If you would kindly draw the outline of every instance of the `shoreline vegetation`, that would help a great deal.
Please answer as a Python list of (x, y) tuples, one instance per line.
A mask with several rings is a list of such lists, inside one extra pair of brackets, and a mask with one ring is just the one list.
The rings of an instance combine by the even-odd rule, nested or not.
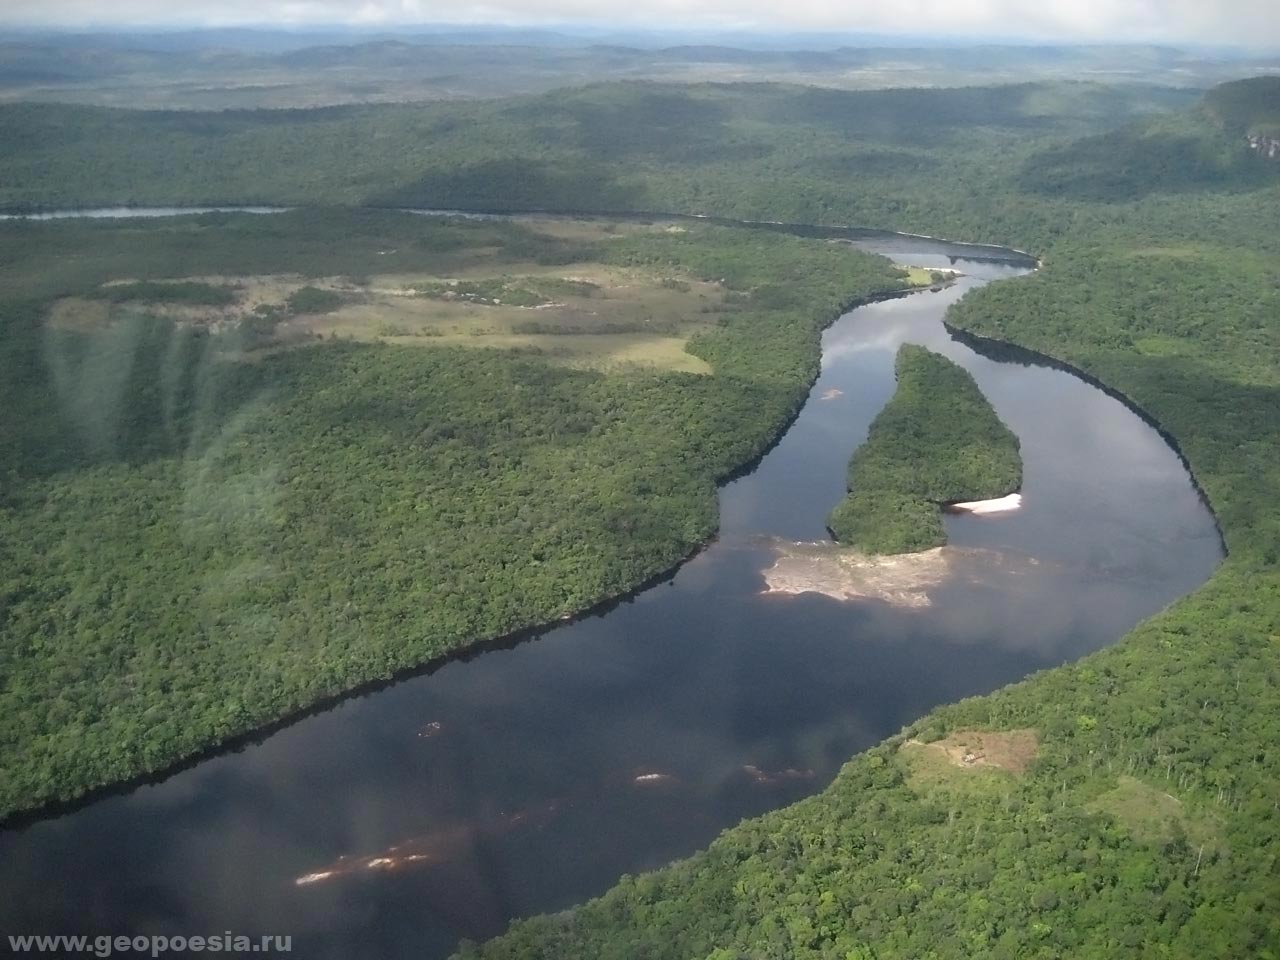
[(1021, 487), (1022, 471), (1018, 439), (1002, 422), (969, 373), (948, 358), (920, 346), (902, 345), (894, 362), (898, 389), (870, 426), (867, 441), (854, 452), (849, 465), (849, 492), (830, 514), (828, 526), (834, 540), (870, 555), (892, 555), (918, 552), (947, 544), (942, 515), (944, 505), (969, 501), (993, 500), (1015, 492)]
[[(0, 814), (6, 821), (161, 771), (348, 693), (455, 653), (588, 610), (672, 568), (714, 535), (716, 483), (758, 458), (794, 418), (818, 372), (821, 331), (851, 304), (910, 290), (906, 275), (885, 258), (822, 242), (703, 225), (671, 233), (660, 226), (439, 221), (388, 211), (299, 210), (267, 218), (223, 213), (143, 223), (49, 221), (0, 225), (0, 314), (5, 326), (3, 400), (15, 413), (0, 430), (5, 482), (0, 517), (3, 582), (0, 712)], [(341, 318), (343, 290), (386, 287), (385, 276), (536, 276), (539, 290), (590, 302), (549, 340), (600, 340), (586, 324), (615, 294), (581, 279), (590, 269), (628, 272), (627, 297), (646, 288), (667, 317), (679, 301), (693, 305), (686, 349), (709, 367), (710, 376), (636, 366), (579, 369), (546, 352), (450, 345), (445, 337), (372, 337), (283, 335), (308, 317), (323, 325)], [(461, 310), (491, 326), (496, 306), (441, 297), (437, 281), (424, 281), (425, 308), (452, 324)], [(304, 278), (273, 287), (262, 296), (264, 271)], [(472, 283), (498, 300), (516, 281)], [(323, 280), (339, 273), (361, 282), (344, 286)]]

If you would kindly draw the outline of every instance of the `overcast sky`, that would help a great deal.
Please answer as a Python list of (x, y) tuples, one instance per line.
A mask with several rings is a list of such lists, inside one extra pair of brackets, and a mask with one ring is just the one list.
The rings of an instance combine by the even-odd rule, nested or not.
[(279, 25), (358, 24), (368, 26), (454, 22), (476, 24), (554, 24), (570, 22), (658, 28), (707, 28), (811, 30), (1019, 37), (1055, 41), (1147, 41), (1280, 47), (1280, 0), (628, 0), (485, 0), (203, 0), (0, 0), (0, 23), (85, 28), (108, 26)]

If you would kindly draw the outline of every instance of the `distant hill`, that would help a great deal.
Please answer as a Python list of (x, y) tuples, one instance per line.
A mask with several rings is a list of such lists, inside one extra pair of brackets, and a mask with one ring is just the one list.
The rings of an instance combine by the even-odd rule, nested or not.
[(1226, 130), (1245, 136), (1280, 137), (1280, 76), (1262, 76), (1221, 84), (1207, 92), (1203, 101), (1203, 109), (1213, 121)]
[[(350, 106), (313, 110), (188, 112), (125, 110), (29, 104), (0, 104), (0, 207), (253, 202), (286, 205), (321, 201), (386, 206), (456, 206), (488, 210), (537, 210), (729, 212), (752, 219), (904, 226), (909, 211), (928, 211), (932, 226), (946, 209), (958, 216), (953, 230), (990, 229), (990, 209), (974, 209), (957, 183), (978, 182), (1038, 151), (1131, 124), (1137, 118), (1185, 111), (1200, 94), (1162, 86), (1038, 83), (939, 90), (842, 91), (801, 85), (727, 84), (680, 85), (639, 82), (591, 85), (508, 101)], [(448, 73), (447, 47), (422, 53), (431, 71)], [(1029, 242), (1022, 230), (994, 238)], [(983, 130), (982, 147), (972, 147), (974, 128)]]
[(765, 38), (743, 34), (707, 35), (584, 32), (570, 35), (538, 30), (452, 28), (432, 30), (195, 31), (79, 34), (0, 31), (0, 101), (74, 102), (118, 107), (205, 110), (308, 107), (361, 102), (405, 102), (505, 97), (603, 81), (643, 79), (664, 82), (788, 82), (835, 89), (940, 88), (1036, 81), (1157, 84), (1191, 97), (1219, 82), (1280, 70), (1280, 55), (1248, 56), (1146, 45), (1059, 45), (976, 44), (941, 46), (901, 37), (892, 45), (838, 36), (777, 35)]
[(1273, 181), (1280, 167), (1259, 162), (1259, 156), (1275, 160), (1280, 154), (1280, 76), (1266, 76), (1216, 85), (1203, 96), (1198, 109), (1187, 114), (1141, 118), (1117, 129), (1049, 148), (1028, 158), (1019, 181), (1025, 190), (1049, 196), (1108, 201), (1129, 200), (1155, 193), (1252, 190)]

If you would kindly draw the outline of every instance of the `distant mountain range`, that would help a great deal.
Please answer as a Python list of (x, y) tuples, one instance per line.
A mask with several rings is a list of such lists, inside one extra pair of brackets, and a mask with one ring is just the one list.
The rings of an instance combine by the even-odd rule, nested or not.
[(315, 28), (301, 31), (236, 29), (112, 33), (0, 32), (0, 101), (57, 101), (140, 108), (212, 109), (316, 106), (360, 102), (399, 102), (500, 97), (609, 80), (657, 80), (687, 82), (786, 82), (845, 89), (966, 86), (1041, 80), (1085, 80), (1112, 83), (1140, 82), (1201, 89), (1246, 76), (1280, 72), (1280, 54), (1267, 57), (1227, 50), (1194, 50), (1155, 45), (1024, 45), (974, 42), (947, 46), (926, 39), (874, 35), (618, 32), (521, 28), (449, 27), (396, 31)]
[[(213, 48), (258, 53), (278, 53), (315, 46), (348, 46), (392, 40), (420, 45), (511, 45), (555, 48), (613, 46), (644, 50), (659, 50), (677, 47), (713, 47), (757, 51), (828, 51), (846, 48), (879, 48), (907, 50), (969, 50), (994, 47), (1023, 50), (1030, 56), (1049, 56), (1091, 49), (1121, 56), (1127, 51), (1164, 51), (1172, 55), (1225, 60), (1257, 58), (1260, 52), (1229, 47), (1191, 45), (1180, 48), (1138, 44), (1051, 44), (1016, 37), (971, 35), (959, 40), (954, 35), (839, 32), (807, 32), (621, 29), (569, 24), (554, 27), (463, 25), (443, 24), (361, 28), (348, 25), (316, 26), (300, 29), (240, 27), (189, 29), (59, 31), (51, 29), (0, 28), (0, 42), (30, 42), (52, 46), (164, 51), (187, 51)], [(1280, 44), (1270, 53), (1280, 54)]]

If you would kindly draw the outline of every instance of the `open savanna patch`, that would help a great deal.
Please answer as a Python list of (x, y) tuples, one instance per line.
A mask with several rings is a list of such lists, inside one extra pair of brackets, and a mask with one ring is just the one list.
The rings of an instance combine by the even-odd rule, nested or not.
[(423, 347), (456, 346), (514, 350), (558, 364), (601, 369), (649, 368), (708, 374), (711, 366), (684, 350), (691, 335), (715, 326), (716, 315), (724, 309), (725, 293), (720, 284), (665, 275), (644, 269), (588, 263), (548, 266), (530, 262), (504, 263), (499, 274), (491, 261), (482, 258), (449, 276), (416, 273), (347, 277), (306, 277), (291, 275), (193, 277), (161, 282), (111, 281), (90, 295), (57, 299), (50, 308), (49, 323), (60, 328), (86, 330), (109, 325), (128, 316), (145, 313), (230, 336), (234, 348), (251, 353), (302, 346), (329, 338)]

